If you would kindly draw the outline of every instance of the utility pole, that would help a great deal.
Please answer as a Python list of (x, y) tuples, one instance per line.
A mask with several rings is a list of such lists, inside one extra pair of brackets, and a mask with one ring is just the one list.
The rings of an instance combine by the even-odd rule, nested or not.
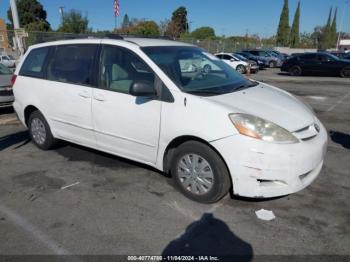
[(10, 3), (13, 20), (14, 27), (15, 33), (16, 46), (18, 47), (20, 54), (20, 56), (23, 56), (24, 52), (22, 38), (19, 34), (18, 31), (21, 29), (20, 26), (19, 18), (17, 9), (16, 0), (10, 0)]
[(349, 2), (350, 1), (346, 0), (344, 4), (343, 13), (342, 15), (341, 22), (338, 35), (337, 45), (336, 49), (338, 52), (339, 48), (340, 40), (342, 27), (343, 25), (345, 14), (346, 9)]

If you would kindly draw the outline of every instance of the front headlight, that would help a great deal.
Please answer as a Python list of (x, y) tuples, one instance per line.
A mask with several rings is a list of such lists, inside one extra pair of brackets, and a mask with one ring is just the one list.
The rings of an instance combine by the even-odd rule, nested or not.
[(240, 134), (251, 137), (268, 142), (275, 143), (282, 143), (286, 144), (290, 143), (297, 143), (300, 141), (296, 137), (287, 130), (271, 122), (252, 115), (244, 114), (230, 114), (229, 117), (232, 122)]

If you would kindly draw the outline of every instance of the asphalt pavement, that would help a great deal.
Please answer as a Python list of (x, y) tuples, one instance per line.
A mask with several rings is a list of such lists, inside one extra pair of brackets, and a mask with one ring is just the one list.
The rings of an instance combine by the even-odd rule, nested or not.
[[(27, 130), (17, 122), (12, 110), (0, 108), (0, 254), (14, 255), (39, 254), (111, 255), (208, 254), (219, 255), (246, 254), (248, 261), (263, 255), (345, 255), (350, 256), (350, 206), (349, 202), (350, 182), (350, 80), (337, 78), (294, 78), (278, 74), (278, 70), (266, 70), (252, 77), (274, 85), (292, 93), (311, 105), (329, 132), (330, 141), (324, 167), (320, 176), (313, 184), (301, 192), (279, 198), (264, 200), (245, 199), (228, 196), (216, 204), (204, 205), (190, 201), (175, 189), (170, 178), (152, 168), (124, 159), (69, 143), (62, 143), (54, 150), (45, 152), (38, 149), (30, 142)], [(273, 211), (276, 218), (271, 221), (260, 221), (254, 212), (263, 208)]]

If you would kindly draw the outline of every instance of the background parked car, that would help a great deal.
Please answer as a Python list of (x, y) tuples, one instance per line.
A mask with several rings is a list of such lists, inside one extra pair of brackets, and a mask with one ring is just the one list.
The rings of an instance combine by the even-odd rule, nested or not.
[(279, 67), (282, 65), (283, 61), (279, 58), (274, 55), (271, 54), (266, 51), (262, 50), (246, 50), (243, 52), (247, 52), (252, 54), (260, 58), (265, 58), (269, 61), (268, 62), (270, 68)]
[(256, 74), (254, 73), (258, 73), (259, 69), (259, 67), (255, 61), (251, 60), (248, 59), (238, 54), (234, 54), (236, 53), (232, 54), (233, 57), (239, 60), (247, 62), (250, 66), (250, 72)]
[(13, 96), (11, 79), (12, 77), (12, 72), (5, 66), (1, 64), (0, 65), (0, 107), (11, 106), (13, 101), (14, 101), (14, 96)]
[(332, 75), (337, 75), (343, 77), (350, 77), (350, 60), (340, 59), (335, 56), (328, 53), (307, 53), (305, 54), (299, 55), (285, 61), (280, 70), (284, 72), (288, 72), (294, 76), (298, 76), (303, 74)]
[(0, 56), (0, 63), (10, 68), (15, 67), (16, 63), (16, 59), (13, 56), (9, 55), (4, 55), (4, 54)]
[(239, 59), (234, 57), (232, 54), (226, 53), (217, 53), (219, 54), (215, 54), (215, 56), (222, 60), (226, 63), (232, 67), (238, 72), (242, 74), (246, 73), (248, 64), (247, 62), (240, 60)]
[(265, 68), (268, 67), (269, 67), (269, 61), (265, 58), (260, 58), (247, 52), (235, 52), (234, 54), (240, 55), (244, 57), (249, 60), (255, 61), (259, 66), (259, 68), (260, 70)]

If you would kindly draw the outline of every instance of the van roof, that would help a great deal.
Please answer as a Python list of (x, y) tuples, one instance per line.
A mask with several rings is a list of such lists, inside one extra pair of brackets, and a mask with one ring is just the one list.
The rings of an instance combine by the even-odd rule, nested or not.
[(103, 40), (108, 40), (108, 42), (116, 42), (114, 43), (126, 42), (134, 44), (140, 47), (163, 46), (194, 46), (194, 45), (186, 43), (170, 40), (159, 38), (153, 38), (131, 37), (110, 38), (106, 37), (87, 37), (85, 38), (74, 38), (67, 40), (63, 40), (49, 41), (38, 44), (31, 46), (31, 48), (41, 47), (55, 45), (72, 44), (95, 43), (99, 43)]

